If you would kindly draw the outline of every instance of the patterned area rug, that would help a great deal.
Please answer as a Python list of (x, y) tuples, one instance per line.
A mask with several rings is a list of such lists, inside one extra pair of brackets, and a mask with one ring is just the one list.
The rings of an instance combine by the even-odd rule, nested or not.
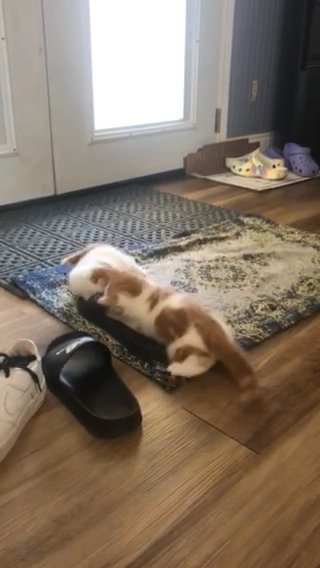
[(140, 185), (133, 185), (109, 190), (102, 190), (88, 194), (65, 198), (58, 198), (54, 201), (20, 207), (10, 211), (0, 212), (0, 279), (7, 280), (15, 274), (19, 274), (22, 270), (50, 266), (59, 263), (62, 257), (86, 244), (98, 241), (104, 241), (129, 251), (138, 250), (149, 245), (157, 245), (183, 233), (219, 223), (223, 220), (235, 218), (239, 212), (217, 207), (161, 192)]
[[(136, 255), (146, 268), (160, 283), (171, 284), (180, 290), (196, 295), (198, 300), (209, 309), (221, 313), (233, 328), (236, 336), (244, 348), (250, 348), (304, 318), (320, 310), (320, 235), (307, 233), (276, 224), (266, 219), (250, 215), (239, 215), (231, 219), (227, 219), (183, 237), (173, 239), (165, 245), (155, 246)], [(75, 329), (87, 331), (108, 344), (114, 355), (145, 374), (165, 387), (171, 387), (165, 367), (155, 360), (151, 365), (136, 358), (112, 338), (79, 316), (74, 299), (68, 291), (66, 284), (66, 268), (54, 267), (31, 272), (25, 272), (15, 278), (14, 282), (42, 307)]]

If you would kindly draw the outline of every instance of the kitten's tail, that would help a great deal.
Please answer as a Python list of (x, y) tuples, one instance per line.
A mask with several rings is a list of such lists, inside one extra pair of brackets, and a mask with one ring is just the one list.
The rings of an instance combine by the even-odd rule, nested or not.
[(93, 243), (86, 246), (82, 249), (71, 254), (62, 259), (61, 264), (64, 265), (66, 264), (75, 265), (80, 261), (80, 259), (93, 249), (100, 245), (102, 243)]
[(242, 389), (255, 389), (257, 385), (254, 371), (247, 358), (245, 353), (220, 322), (210, 317), (206, 322), (205, 327), (201, 330), (205, 343), (212, 354), (214, 354), (216, 359), (220, 360), (230, 373), (234, 379)]
[(257, 387), (256, 379), (254, 371), (243, 350), (234, 341), (227, 339), (219, 344), (218, 353), (218, 357), (242, 389), (252, 389)]

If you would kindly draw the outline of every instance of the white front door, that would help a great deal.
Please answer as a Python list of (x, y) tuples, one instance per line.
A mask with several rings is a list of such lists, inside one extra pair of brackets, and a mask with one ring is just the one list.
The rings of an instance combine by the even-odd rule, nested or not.
[(52, 155), (48, 103), (41, 0), (0, 0), (0, 205), (51, 195), (54, 191)]
[(183, 167), (183, 157), (204, 144), (214, 142), (214, 119), (218, 88), (217, 84), (221, 27), (216, 23), (221, 21), (223, 0), (43, 0), (54, 160), (57, 192), (61, 193), (175, 169)]

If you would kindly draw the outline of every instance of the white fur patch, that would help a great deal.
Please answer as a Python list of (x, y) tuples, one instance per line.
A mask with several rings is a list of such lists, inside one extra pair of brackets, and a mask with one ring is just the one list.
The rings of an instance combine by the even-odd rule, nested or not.
[(216, 361), (213, 359), (205, 359), (196, 355), (191, 355), (182, 362), (174, 362), (168, 366), (168, 371), (174, 376), (178, 376), (191, 378), (202, 374), (209, 370), (213, 365)]

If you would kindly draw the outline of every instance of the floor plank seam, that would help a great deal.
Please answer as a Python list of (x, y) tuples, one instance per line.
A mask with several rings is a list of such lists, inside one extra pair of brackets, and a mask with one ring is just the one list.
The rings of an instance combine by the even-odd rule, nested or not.
[(218, 432), (222, 434), (231, 439), (243, 447), (255, 454), (260, 456), (260, 452), (259, 452), (253, 448), (242, 442), (238, 439), (235, 437), (231, 435), (226, 433), (225, 431), (214, 425), (208, 421), (194, 413), (185, 407), (181, 407), (188, 413), (199, 420), (203, 422)]

